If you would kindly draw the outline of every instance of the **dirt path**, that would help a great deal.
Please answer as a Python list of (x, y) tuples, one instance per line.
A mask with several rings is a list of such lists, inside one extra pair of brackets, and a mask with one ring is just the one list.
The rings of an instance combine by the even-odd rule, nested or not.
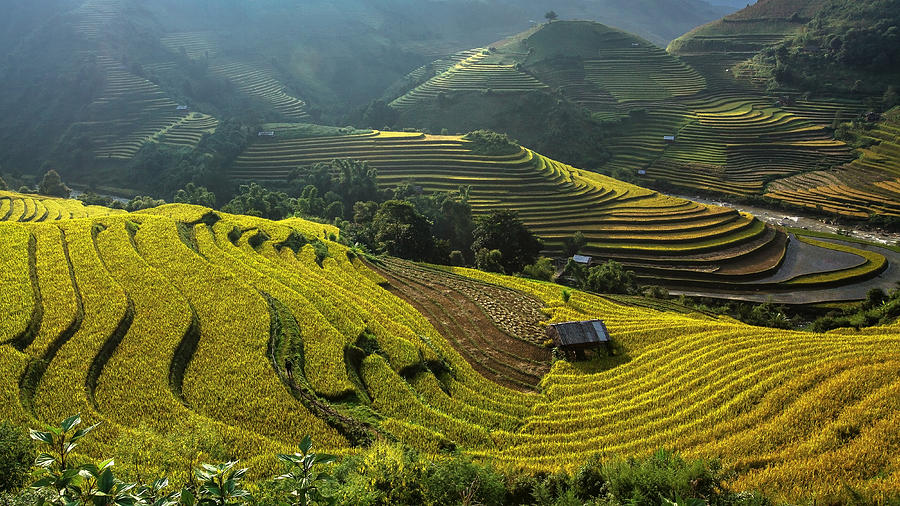
[[(550, 354), (548, 350), (534, 343), (540, 330), (538, 323), (542, 317), (539, 303), (522, 294), (515, 293), (503, 288), (468, 280), (454, 275), (420, 267), (411, 263), (391, 259), (380, 265), (371, 266), (389, 281), (388, 290), (404, 299), (423, 314), (460, 354), (483, 376), (507, 387), (525, 391), (534, 390), (543, 375), (549, 370)], [(515, 305), (498, 304), (497, 300), (510, 302), (512, 298), (516, 298)], [(527, 335), (527, 339), (514, 334), (515, 329)], [(525, 316), (517, 322), (516, 314)]]

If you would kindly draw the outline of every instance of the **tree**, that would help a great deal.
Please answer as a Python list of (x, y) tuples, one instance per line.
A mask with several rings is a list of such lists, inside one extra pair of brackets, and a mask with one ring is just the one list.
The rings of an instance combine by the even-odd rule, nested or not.
[(8, 188), (7, 183), (2, 179), (4, 178), (0, 177), (0, 190), (4, 191), (8, 190)]
[(216, 196), (205, 187), (196, 185), (193, 183), (188, 183), (184, 188), (177, 191), (174, 197), (174, 202), (179, 203), (198, 205), (211, 208), (216, 206)]
[(283, 192), (274, 192), (256, 183), (240, 186), (240, 193), (222, 208), (223, 211), (234, 214), (242, 214), (274, 220), (280, 220), (293, 215), (296, 209), (296, 202)]
[(153, 208), (166, 204), (165, 200), (155, 199), (149, 196), (137, 196), (129, 201), (125, 208), (127, 211), (132, 212)]
[(532, 233), (528, 230), (519, 218), (517, 212), (509, 210), (492, 211), (489, 215), (478, 217), (475, 221), (475, 227), (473, 233), (474, 240), (471, 249), (476, 253), (483, 249), (492, 250), (499, 250), (502, 254), (501, 264), (506, 273), (516, 273), (521, 272), (524, 266), (535, 262), (544, 244)]
[(409, 259), (427, 259), (432, 255), (434, 247), (434, 241), (431, 231), (432, 224), (422, 215), (416, 211), (415, 207), (410, 202), (395, 200), (390, 200), (383, 203), (373, 218), (372, 227), (374, 234), (374, 238), (380, 249), (391, 255)]
[(30, 469), (34, 461), (34, 448), (27, 432), (3, 420), (0, 424), (0, 492), (9, 492), (17, 490), (24, 485), (29, 475)]
[(39, 188), (39, 193), (43, 195), (67, 198), (71, 195), (71, 190), (62, 181), (60, 176), (56, 171), (51, 169), (44, 176)]
[(600, 293), (635, 294), (638, 289), (634, 272), (625, 270), (621, 263), (610, 260), (604, 264), (590, 268), (585, 284), (585, 289)]
[(558, 18), (558, 14), (554, 12), (556, 11), (551, 10), (546, 13), (544, 17), (548, 20), (548, 23), (551, 23)]
[(527, 277), (539, 280), (550, 281), (555, 273), (551, 260), (545, 257), (541, 257), (533, 264), (525, 266), (522, 273)]
[(475, 259), (476, 267), (481, 270), (489, 272), (503, 273), (502, 259), (503, 255), (498, 249), (490, 250), (483, 248), (476, 252)]
[(567, 257), (571, 257), (577, 254), (585, 246), (587, 242), (586, 238), (582, 232), (578, 231), (573, 234), (573, 237), (564, 239), (564, 252)]

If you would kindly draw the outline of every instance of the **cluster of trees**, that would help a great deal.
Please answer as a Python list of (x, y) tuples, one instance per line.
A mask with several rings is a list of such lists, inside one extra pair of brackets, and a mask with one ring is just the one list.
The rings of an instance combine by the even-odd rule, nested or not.
[(179, 148), (152, 143), (148, 143), (138, 152), (129, 165), (129, 170), (132, 180), (140, 182), (140, 187), (149, 193), (170, 198), (189, 183), (207, 188), (217, 195), (229, 195), (232, 191), (231, 185), (222, 175), (232, 162), (248, 145), (251, 133), (254, 129), (235, 120), (221, 122), (214, 134), (203, 137), (196, 149)]
[[(404, 183), (393, 189), (381, 190), (377, 184), (377, 170), (365, 162), (340, 159), (298, 168), (290, 174), (286, 191), (271, 190), (254, 183), (242, 186), (238, 194), (221, 209), (226, 212), (251, 215), (276, 220), (296, 215), (330, 222), (342, 229), (341, 239), (373, 253), (384, 253), (407, 259), (463, 265), (476, 265), (487, 270), (514, 274), (535, 261), (543, 244), (528, 230), (513, 211), (499, 211), (473, 219), (468, 187), (461, 187), (457, 190), (429, 193), (413, 183)], [(512, 145), (505, 136), (476, 136), (477, 141), (493, 147)]]
[(786, 85), (813, 92), (834, 92), (874, 98), (889, 98), (888, 87), (896, 82), (900, 65), (900, 0), (874, 0), (863, 2), (831, 2), (808, 23), (808, 30), (761, 54), (762, 60), (774, 66), (772, 77), (778, 85)]
[(889, 295), (882, 290), (877, 288), (869, 291), (865, 300), (856, 307), (846, 309), (842, 311), (833, 311), (826, 315), (818, 318), (808, 327), (815, 332), (825, 332), (839, 328), (861, 328), (882, 325), (887, 325), (897, 321), (900, 316), (900, 289), (893, 290)]
[[(647, 505), (771, 505), (765, 497), (754, 493), (734, 493), (724, 485), (726, 476), (716, 460), (686, 460), (664, 449), (644, 458), (602, 460), (595, 457), (588, 460), (573, 475), (503, 471), (488, 464), (479, 463), (454, 451), (437, 456), (425, 455), (402, 445), (381, 440), (356, 454), (341, 458), (313, 451), (311, 438), (305, 436), (295, 453), (276, 455), (285, 472), (274, 478), (250, 484), (237, 461), (199, 464), (186, 479), (170, 482), (168, 478), (137, 478), (118, 471), (112, 458), (93, 464), (74, 452), (96, 426), (79, 429), (81, 419), (76, 415), (47, 430), (30, 430), (30, 436), (20, 429), (4, 422), (0, 427), (0, 503), (11, 504), (146, 506), (207, 506), (348, 504), (361, 505), (481, 504), (486, 506), (541, 505), (549, 506), (642, 504)], [(41, 447), (36, 460), (32, 441)], [(32, 479), (29, 489), (21, 488)]]

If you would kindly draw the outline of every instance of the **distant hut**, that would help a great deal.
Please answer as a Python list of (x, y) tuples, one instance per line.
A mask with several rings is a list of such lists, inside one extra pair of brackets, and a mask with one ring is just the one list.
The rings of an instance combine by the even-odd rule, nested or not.
[(674, 143), (676, 140), (676, 136), (672, 135), (667, 135), (663, 137), (664, 142), (669, 143)]
[(258, 134), (259, 137), (275, 137), (275, 132), (273, 131), (259, 131)]
[(548, 339), (552, 339), (557, 347), (571, 360), (585, 360), (585, 350), (593, 350), (600, 354), (605, 350), (607, 354), (612, 355), (612, 343), (608, 330), (603, 321), (599, 320), (566, 322), (548, 325), (547, 334)]
[(584, 265), (589, 265), (592, 261), (592, 257), (588, 256), (581, 255), (575, 254), (577, 255), (573, 255), (572, 260), (576, 263)]

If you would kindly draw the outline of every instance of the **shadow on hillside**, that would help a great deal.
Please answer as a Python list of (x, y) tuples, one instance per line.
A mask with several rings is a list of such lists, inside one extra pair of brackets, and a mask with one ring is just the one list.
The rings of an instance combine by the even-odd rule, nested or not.
[(631, 361), (631, 357), (624, 348), (614, 343), (612, 350), (612, 354), (588, 352), (586, 355), (587, 360), (570, 362), (573, 368), (582, 373), (587, 374), (594, 374), (610, 370), (627, 363)]

